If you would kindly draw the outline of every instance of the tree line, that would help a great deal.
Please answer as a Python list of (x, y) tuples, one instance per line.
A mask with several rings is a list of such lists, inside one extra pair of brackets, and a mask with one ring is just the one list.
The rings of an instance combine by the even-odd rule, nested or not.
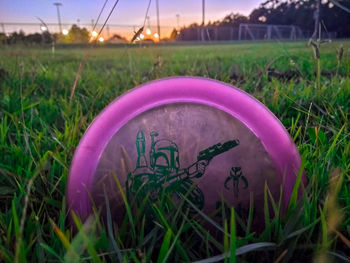
[(28, 45), (43, 44), (49, 44), (53, 42), (58, 43), (85, 43), (89, 42), (90, 37), (89, 32), (86, 28), (81, 28), (76, 25), (72, 25), (71, 29), (70, 29), (66, 35), (59, 33), (50, 34), (49, 30), (41, 33), (25, 34), (22, 30), (18, 32), (13, 32), (7, 36), (3, 33), (0, 33), (0, 42), (7, 44), (23, 44)]
[[(350, 37), (350, 1), (344, 0), (340, 6), (336, 0), (290, 0), (286, 1), (274, 0), (268, 0), (252, 11), (248, 17), (238, 13), (230, 13), (221, 20), (210, 22), (205, 25), (193, 24), (187, 27), (182, 28), (179, 32), (184, 31), (190, 32), (188, 29), (194, 29), (204, 27), (217, 27), (221, 28), (228, 27), (238, 28), (240, 24), (255, 24), (278, 25), (292, 25), (297, 26), (304, 31), (314, 31), (315, 25), (315, 21), (318, 15), (319, 22), (321, 26), (322, 31), (336, 32), (338, 38), (343, 38)], [(195, 35), (195, 30), (191, 32)]]

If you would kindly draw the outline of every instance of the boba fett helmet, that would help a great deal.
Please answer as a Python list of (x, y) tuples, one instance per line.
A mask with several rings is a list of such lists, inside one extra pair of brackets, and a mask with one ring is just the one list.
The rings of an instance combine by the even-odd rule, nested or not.
[(151, 135), (152, 142), (150, 152), (150, 166), (152, 170), (161, 170), (166, 171), (171, 173), (173, 172), (177, 172), (180, 166), (179, 160), (179, 156), (178, 147), (175, 143), (169, 140), (164, 139), (155, 141), (155, 137), (159, 135), (157, 132), (153, 132), (149, 135)]

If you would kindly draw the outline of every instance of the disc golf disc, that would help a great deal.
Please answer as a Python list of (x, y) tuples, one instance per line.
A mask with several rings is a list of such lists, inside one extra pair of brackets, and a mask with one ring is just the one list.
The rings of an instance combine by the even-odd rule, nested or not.
[(108, 194), (109, 205), (118, 219), (118, 209), (123, 203), (120, 188), (129, 196), (137, 197), (141, 200), (147, 196), (151, 200), (156, 201), (160, 193), (164, 191), (178, 198), (186, 196), (191, 205), (207, 214), (213, 213), (223, 197), (230, 206), (249, 209), (250, 200), (253, 196), (256, 209), (262, 209), (263, 205), (265, 183), (269, 188), (273, 197), (278, 199), (282, 187), (284, 206), (288, 204), (300, 166), (300, 157), (297, 149), (288, 133), (278, 119), (264, 105), (248, 94), (237, 88), (221, 82), (203, 78), (185, 77), (175, 77), (150, 82), (133, 89), (115, 100), (99, 114), (87, 130), (76, 150), (70, 171), (67, 188), (68, 205), (80, 218), (85, 218), (91, 213), (92, 203), (97, 206), (105, 204)]

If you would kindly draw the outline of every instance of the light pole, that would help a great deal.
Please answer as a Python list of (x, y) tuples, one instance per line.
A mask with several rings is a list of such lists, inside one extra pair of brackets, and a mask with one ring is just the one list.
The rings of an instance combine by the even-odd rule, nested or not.
[(110, 38), (110, 28), (108, 24), (107, 23), (106, 29), (107, 33), (107, 37)]
[(157, 24), (158, 38), (160, 41), (160, 27), (159, 12), (159, 0), (156, 0), (156, 4), (157, 18)]
[(55, 7), (56, 5), (57, 11), (58, 21), (60, 33), (62, 32), (61, 18), (60, 15), (59, 7), (63, 5), (60, 3), (54, 3)]
[(152, 31), (151, 33), (150, 22), (150, 17), (148, 16), (146, 17), (148, 24), (148, 28), (146, 29), (146, 33), (147, 35), (151, 35)]
[(180, 18), (180, 15), (178, 14), (176, 14), (177, 22), (177, 30), (181, 29), (180, 28), (179, 22)]
[(202, 0), (202, 23), (204, 26), (205, 22), (205, 0)]
[(150, 29), (150, 16), (147, 16), (148, 29), (149, 27)]

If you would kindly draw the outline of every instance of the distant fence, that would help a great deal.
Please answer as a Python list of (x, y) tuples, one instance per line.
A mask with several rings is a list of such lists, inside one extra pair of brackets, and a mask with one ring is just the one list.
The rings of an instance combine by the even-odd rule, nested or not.
[[(25, 34), (42, 33), (42, 28), (43, 24), (39, 22), (26, 23), (12, 22), (0, 22), (0, 32), (8, 35), (14, 32), (19, 32), (21, 29)], [(107, 24), (102, 32), (102, 36), (107, 39), (111, 37), (115, 34), (120, 35), (130, 40), (134, 34), (141, 26), (141, 25), (114, 24)], [(75, 22), (77, 23), (62, 23), (61, 28), (64, 29), (69, 30), (72, 26), (74, 24), (82, 28), (85, 28), (90, 31), (93, 29), (93, 23), (83, 23)], [(173, 26), (161, 26), (160, 29), (161, 37), (170, 37), (171, 32), (174, 28)], [(49, 33), (59, 33), (60, 31), (60, 27), (58, 23), (44, 23), (47, 25)], [(152, 25), (149, 27), (152, 33), (157, 32), (157, 27), (154, 25)], [(97, 24), (95, 31), (99, 32), (103, 24)]]
[[(277, 25), (255, 24), (241, 24), (237, 27), (207, 26), (201, 26), (185, 28), (180, 30), (176, 40), (181, 41), (219, 41), (242, 40), (269, 40), (274, 39), (287, 40), (306, 39), (310, 38), (313, 32), (301, 29), (297, 26), (291, 25)], [(27, 23), (0, 22), (0, 32), (10, 35), (10, 33), (22, 31), (27, 34), (34, 33), (42, 33), (42, 23), (39, 22)], [(106, 39), (110, 39), (116, 34), (120, 35), (130, 40), (134, 34), (141, 26), (137, 25), (107, 24), (104, 29), (102, 35)], [(94, 24), (78, 23), (62, 23), (61, 28), (69, 30), (72, 26), (74, 24), (91, 31)], [(173, 26), (160, 26), (161, 38), (165, 38), (169, 37), (174, 28)], [(59, 24), (55, 23), (46, 23), (47, 26), (50, 33), (58, 33), (60, 30)], [(336, 32), (323, 32), (322, 38), (327, 39), (333, 39), (337, 37)], [(152, 33), (157, 32), (157, 27), (154, 25), (149, 27)], [(100, 23), (96, 27), (95, 31), (99, 32), (102, 26)]]
[[(224, 40), (228, 41), (233, 40), (269, 40), (273, 39), (286, 40), (290, 40), (305, 39), (310, 38), (313, 32), (311, 31), (301, 30), (298, 26), (290, 25), (277, 25), (255, 24), (240, 24), (239, 27), (204, 26), (197, 27), (193, 27), (182, 29), (178, 37), (178, 40), (185, 41), (219, 41)], [(336, 32), (323, 32), (323, 38), (330, 39), (336, 38)]]

